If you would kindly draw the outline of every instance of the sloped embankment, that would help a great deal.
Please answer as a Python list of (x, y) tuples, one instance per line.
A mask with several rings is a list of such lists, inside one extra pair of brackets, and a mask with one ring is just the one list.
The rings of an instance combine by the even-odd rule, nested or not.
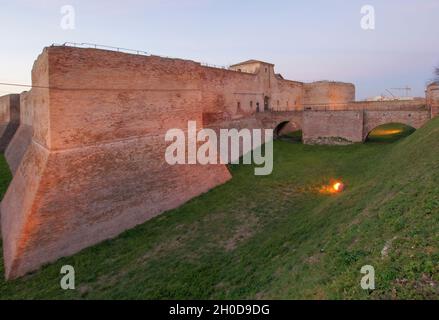
[[(71, 257), (62, 259), (20, 279), (8, 282), (0, 278), (0, 298), (45, 298), (198, 299), (297, 298), (330, 299), (437, 298), (439, 294), (439, 117), (410, 136), (392, 144), (372, 143), (342, 147), (313, 146), (277, 141), (274, 146), (275, 158), (273, 175), (263, 177), (254, 176), (254, 167), (241, 165), (231, 166), (232, 180), (174, 210), (168, 212), (124, 233), (115, 239), (91, 247)], [(59, 289), (60, 268), (67, 264), (75, 266), (77, 290), (67, 291)], [(360, 288), (361, 268), (365, 265), (373, 265), (376, 273), (376, 290), (369, 292)], [(320, 194), (318, 189), (332, 178), (342, 179), (347, 188), (343, 193), (335, 195)], [(7, 177), (6, 170), (0, 166), (1, 176)], [(0, 273), (5, 272), (0, 260)]]

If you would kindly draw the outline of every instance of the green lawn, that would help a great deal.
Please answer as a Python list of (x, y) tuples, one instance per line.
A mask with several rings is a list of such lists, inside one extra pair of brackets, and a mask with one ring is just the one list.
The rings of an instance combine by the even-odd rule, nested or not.
[[(307, 146), (286, 141), (275, 141), (275, 161), (273, 174), (265, 177), (255, 177), (251, 166), (236, 165), (230, 167), (234, 178), (230, 182), (213, 190), (122, 235), (43, 268), (38, 272), (10, 282), (0, 281), (0, 298), (40, 298), (203, 299), (287, 299), (296, 298), (329, 299), (438, 298), (439, 293), (439, 117), (413, 134), (394, 143), (369, 143), (341, 147)], [(59, 285), (61, 265), (72, 264), (76, 271), (76, 291), (62, 291)], [(376, 290), (370, 292), (360, 289), (360, 268), (364, 265), (374, 265), (376, 274)], [(319, 190), (333, 179), (341, 179), (346, 185), (345, 192), (335, 195), (321, 194)], [(10, 177), (2, 159), (0, 163), (2, 189)], [(3, 265), (0, 261), (0, 272), (3, 273)]]

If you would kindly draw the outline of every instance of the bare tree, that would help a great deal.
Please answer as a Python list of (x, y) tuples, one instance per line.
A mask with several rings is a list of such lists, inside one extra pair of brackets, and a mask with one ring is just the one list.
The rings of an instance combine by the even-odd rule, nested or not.
[(439, 83), (439, 67), (436, 67), (435, 70), (435, 77), (434, 81), (437, 83)]

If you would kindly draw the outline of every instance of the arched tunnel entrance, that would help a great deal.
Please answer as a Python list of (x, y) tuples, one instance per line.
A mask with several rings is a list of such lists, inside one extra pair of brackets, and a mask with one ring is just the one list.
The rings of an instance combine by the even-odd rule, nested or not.
[(416, 129), (406, 124), (400, 123), (386, 123), (388, 124), (383, 124), (376, 127), (367, 134), (365, 141), (367, 144), (368, 142), (375, 143), (391, 143), (406, 137), (412, 134)]
[(280, 123), (275, 127), (273, 134), (275, 140), (280, 140), (292, 142), (302, 142), (302, 129), (293, 122), (289, 121), (285, 121)]

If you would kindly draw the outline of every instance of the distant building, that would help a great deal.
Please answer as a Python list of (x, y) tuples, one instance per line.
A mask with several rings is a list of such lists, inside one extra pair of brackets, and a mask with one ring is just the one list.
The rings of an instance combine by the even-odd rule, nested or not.
[(389, 97), (382, 95), (379, 96), (371, 97), (365, 99), (365, 101), (411, 101), (417, 99), (414, 97)]

